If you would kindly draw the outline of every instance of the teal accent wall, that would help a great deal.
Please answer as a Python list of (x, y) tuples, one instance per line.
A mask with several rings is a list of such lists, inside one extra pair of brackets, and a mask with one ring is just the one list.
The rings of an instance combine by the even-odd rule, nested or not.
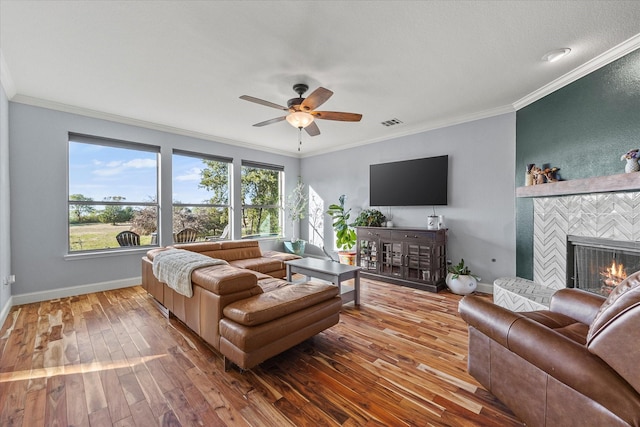
[[(559, 175), (563, 180), (602, 176), (623, 173), (625, 162), (619, 158), (630, 149), (640, 148), (640, 53), (639, 49), (554, 92), (518, 111), (516, 117), (516, 166), (515, 177), (516, 187), (524, 185), (526, 164), (533, 163), (541, 167), (545, 165), (560, 168)], [(516, 273), (519, 277), (533, 279), (533, 198), (517, 198), (516, 205)]]

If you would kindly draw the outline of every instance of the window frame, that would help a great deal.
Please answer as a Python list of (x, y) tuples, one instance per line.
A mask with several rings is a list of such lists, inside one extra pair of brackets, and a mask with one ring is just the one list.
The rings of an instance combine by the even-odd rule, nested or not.
[[(233, 230), (232, 222), (233, 223), (232, 209), (233, 205), (232, 201), (233, 159), (228, 157), (207, 154), (177, 149), (172, 149), (172, 177), (171, 175), (172, 190), (174, 187), (173, 164), (174, 166), (173, 156), (178, 155), (178, 156), (189, 157), (201, 160), (207, 160), (225, 163), (228, 165), (227, 179), (228, 193), (227, 204), (187, 203), (175, 203), (172, 196), (171, 207), (172, 223), (173, 225), (173, 217), (176, 208), (189, 208), (193, 207), (212, 208), (227, 208), (228, 223), (229, 231)], [(175, 240), (175, 235), (177, 231), (172, 229), (172, 242), (176, 243)], [(232, 233), (228, 232), (228, 236), (220, 240), (230, 240)]]
[[(72, 206), (112, 206), (135, 207), (155, 207), (157, 212), (156, 221), (156, 234), (160, 230), (160, 204), (159, 200), (160, 186), (160, 179), (161, 151), (159, 146), (131, 141), (126, 141), (77, 133), (69, 132), (67, 143), (67, 177), (66, 195), (67, 199), (66, 208), (66, 238), (67, 244), (66, 257), (90, 256), (104, 254), (110, 254), (121, 251), (137, 251), (142, 250), (146, 251), (151, 247), (157, 247), (159, 242), (158, 237), (154, 243), (136, 246), (122, 246), (106, 248), (81, 250), (72, 250), (71, 237), (71, 219), (69, 214)], [(129, 201), (95, 200), (88, 201), (78, 200), (71, 200), (71, 154), (70, 149), (71, 143), (75, 143), (114, 148), (118, 148), (141, 152), (154, 153), (156, 165), (155, 170), (155, 201)]]
[(241, 171), (240, 175), (242, 178), (243, 172), (245, 167), (250, 168), (262, 169), (275, 171), (279, 173), (278, 178), (278, 200), (277, 204), (257, 205), (245, 205), (243, 184), (241, 178), (240, 188), (240, 200), (241, 218), (244, 214), (244, 209), (277, 209), (278, 213), (278, 225), (279, 231), (277, 235), (273, 234), (263, 235), (242, 235), (243, 231), (241, 228), (241, 239), (278, 239), (283, 238), (285, 234), (284, 223), (285, 218), (284, 199), (284, 195), (285, 171), (284, 166), (258, 162), (247, 160), (241, 160)]

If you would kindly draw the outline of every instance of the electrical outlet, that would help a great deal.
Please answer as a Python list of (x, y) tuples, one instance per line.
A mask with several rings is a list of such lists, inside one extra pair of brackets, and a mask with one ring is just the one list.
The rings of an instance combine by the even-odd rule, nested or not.
[(11, 284), (15, 283), (16, 280), (16, 276), (14, 275), (10, 275), (7, 280), (7, 284)]

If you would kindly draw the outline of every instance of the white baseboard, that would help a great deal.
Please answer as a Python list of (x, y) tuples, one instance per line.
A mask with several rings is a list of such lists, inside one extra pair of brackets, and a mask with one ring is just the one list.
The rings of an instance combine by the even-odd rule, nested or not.
[(11, 295), (4, 307), (1, 308), (0, 313), (0, 326), (1, 328), (4, 324), (13, 305), (13, 298)]
[(98, 283), (82, 285), (46, 291), (35, 292), (15, 295), (12, 296), (12, 305), (19, 305), (73, 296), (122, 288), (137, 285), (141, 283), (141, 277), (135, 277), (133, 278), (123, 279)]
[(480, 293), (489, 294), (493, 294), (493, 284), (485, 283), (478, 283), (477, 286), (476, 291)]

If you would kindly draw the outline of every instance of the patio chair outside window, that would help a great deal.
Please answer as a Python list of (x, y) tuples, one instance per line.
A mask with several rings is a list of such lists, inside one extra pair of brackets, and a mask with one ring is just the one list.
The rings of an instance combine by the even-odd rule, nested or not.
[(116, 237), (117, 241), (121, 247), (130, 246), (140, 246), (140, 237), (137, 233), (130, 231), (121, 231)]
[(228, 224), (227, 224), (223, 230), (220, 236), (206, 236), (205, 239), (207, 241), (214, 241), (225, 240), (229, 238), (230, 228)]
[(184, 228), (174, 235), (174, 241), (177, 243), (182, 243), (195, 242), (197, 238), (197, 230), (196, 230), (192, 228)]

